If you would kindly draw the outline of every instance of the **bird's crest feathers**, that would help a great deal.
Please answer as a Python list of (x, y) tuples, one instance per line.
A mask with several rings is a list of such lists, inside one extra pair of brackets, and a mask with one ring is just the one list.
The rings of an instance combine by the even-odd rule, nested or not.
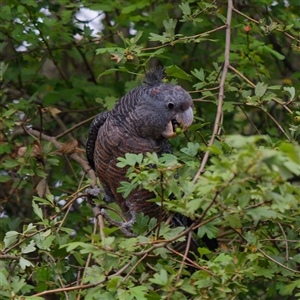
[(164, 78), (166, 77), (165, 68), (160, 66), (161, 67), (159, 67), (152, 69), (146, 73), (144, 80), (143, 78), (143, 83), (149, 86), (153, 86), (162, 83)]

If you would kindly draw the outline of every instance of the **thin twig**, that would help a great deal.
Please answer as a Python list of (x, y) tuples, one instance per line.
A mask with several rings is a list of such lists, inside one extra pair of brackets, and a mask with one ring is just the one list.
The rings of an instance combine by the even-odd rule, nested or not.
[[(92, 256), (93, 253), (89, 253), (89, 254), (86, 261), (83, 273), (81, 279), (81, 284), (79, 285), (83, 285), (83, 282), (86, 276), (88, 265), (89, 267)], [(97, 222), (95, 222), (94, 224), (93, 233), (93, 237), (96, 234), (97, 230)], [(81, 297), (80, 294), (82, 290), (81, 288), (78, 292), (76, 299), (76, 300), (80, 300)], [(94, 238), (92, 237), (91, 241), (91, 245), (95, 244), (94, 243)]]
[(140, 51), (158, 50), (156, 49), (164, 48), (164, 47), (172, 45), (172, 46), (178, 42), (179, 41), (191, 39), (194, 39), (200, 37), (200, 36), (209, 34), (226, 28), (226, 25), (222, 25), (222, 26), (215, 28), (206, 32), (201, 33), (196, 35), (179, 38), (173, 41), (154, 47), (144, 48)]
[[(230, 65), (227, 67), (232, 70), (234, 72), (250, 85), (254, 88), (257, 86), (252, 82), (240, 72), (232, 66)], [(292, 102), (282, 103), (275, 98), (273, 97), (272, 96), (271, 100), (282, 106), (282, 107), (288, 111), (288, 113), (293, 114), (293, 112), (289, 109), (288, 104), (289, 104)]]
[(57, 289), (44, 291), (33, 295), (32, 296), (36, 297), (40, 296), (44, 296), (44, 295), (57, 293), (70, 291), (86, 289), (95, 287), (103, 283), (116, 276), (118, 276), (130, 266), (131, 262), (130, 262), (125, 265), (117, 272), (111, 275), (106, 277), (98, 282), (93, 284), (89, 284), (78, 286), (69, 287), (63, 288), (59, 288)]
[(126, 281), (130, 275), (139, 264), (139, 263), (145, 259), (148, 255), (148, 253), (147, 253), (139, 259), (134, 265), (131, 269), (123, 279), (122, 281), (125, 282), (126, 282)]
[(258, 134), (258, 135), (262, 135), (261, 134), (259, 130), (247, 114), (244, 109), (243, 106), (239, 106), (239, 107), (248, 120), (251, 124)]
[(286, 252), (286, 263), (288, 263), (289, 257), (289, 251), (287, 239), (285, 232), (281, 224), (279, 223), (281, 222), (277, 222), (277, 223), (281, 230), (283, 236), (285, 240)]
[(183, 268), (189, 252), (192, 236), (192, 232), (190, 231), (187, 236), (186, 241), (186, 247), (184, 255), (182, 259), (182, 261), (180, 267), (180, 268), (177, 275), (176, 280), (177, 281), (179, 280), (182, 273)]
[(67, 134), (68, 134), (79, 127), (91, 121), (95, 118), (96, 114), (95, 116), (89, 118), (77, 124), (65, 131), (55, 137), (55, 139), (59, 139)]

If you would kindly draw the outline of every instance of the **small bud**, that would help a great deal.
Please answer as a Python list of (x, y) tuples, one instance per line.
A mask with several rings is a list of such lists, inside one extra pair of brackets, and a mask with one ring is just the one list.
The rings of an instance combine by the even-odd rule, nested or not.
[(300, 123), (300, 116), (295, 116), (294, 119), (295, 123)]
[(251, 30), (251, 26), (249, 25), (248, 25), (243, 28), (245, 32), (249, 32)]

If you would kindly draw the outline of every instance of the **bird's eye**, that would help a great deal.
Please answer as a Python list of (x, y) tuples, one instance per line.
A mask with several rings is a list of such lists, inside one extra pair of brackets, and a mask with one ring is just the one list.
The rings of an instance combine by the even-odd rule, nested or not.
[(170, 110), (174, 108), (174, 103), (170, 102), (169, 104), (168, 102), (168, 109), (170, 109)]

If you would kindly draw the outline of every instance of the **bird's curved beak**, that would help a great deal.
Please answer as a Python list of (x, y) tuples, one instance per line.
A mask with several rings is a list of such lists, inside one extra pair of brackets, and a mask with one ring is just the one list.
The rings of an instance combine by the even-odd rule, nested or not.
[(163, 136), (167, 138), (172, 138), (177, 136), (177, 133), (176, 133), (174, 124), (179, 124), (179, 126), (182, 130), (183, 133), (192, 123), (193, 121), (193, 111), (191, 107), (189, 107), (189, 108), (182, 112), (175, 115), (173, 119), (169, 122), (162, 133)]

